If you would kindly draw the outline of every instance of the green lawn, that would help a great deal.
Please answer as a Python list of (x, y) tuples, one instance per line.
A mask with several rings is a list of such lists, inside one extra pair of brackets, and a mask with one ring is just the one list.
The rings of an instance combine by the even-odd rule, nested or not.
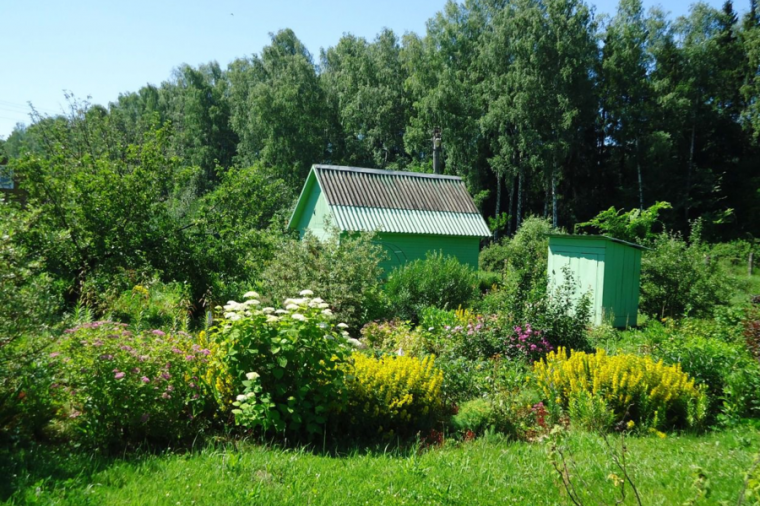
[[(510, 443), (495, 437), (464, 443), (454, 443), (419, 454), (409, 451), (354, 451), (347, 455), (323, 456), (304, 450), (284, 450), (246, 443), (237, 447), (210, 447), (194, 452), (108, 459), (79, 452), (42, 449), (12, 456), (4, 455), (0, 470), (0, 494), (11, 504), (129, 504), (152, 505), (284, 504), (524, 504), (537, 505), (570, 504), (558, 487), (558, 481), (547, 456), (545, 443)], [(740, 429), (698, 436), (628, 437), (630, 469), (645, 505), (677, 505), (698, 494), (694, 482), (701, 471), (706, 476), (709, 497), (695, 504), (718, 504), (723, 500), (735, 505), (747, 469), (760, 449), (760, 435), (754, 430)], [(598, 436), (577, 432), (569, 438), (570, 452), (578, 471), (577, 486), (590, 490), (594, 498), (586, 504), (614, 503), (609, 475), (616, 471), (605, 453), (605, 446)]]

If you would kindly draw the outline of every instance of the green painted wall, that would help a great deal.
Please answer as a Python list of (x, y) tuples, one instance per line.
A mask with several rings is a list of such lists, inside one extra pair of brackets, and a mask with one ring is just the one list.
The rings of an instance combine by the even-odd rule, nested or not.
[(428, 252), (440, 251), (445, 255), (456, 256), (461, 263), (468, 264), (477, 270), (480, 246), (480, 238), (476, 237), (406, 234), (390, 233), (378, 233), (375, 240), (381, 244), (388, 254), (389, 259), (380, 264), (386, 274), (395, 267), (409, 261), (425, 258)]
[(563, 283), (565, 278), (562, 267), (569, 266), (573, 277), (579, 287), (578, 298), (583, 293), (589, 293), (592, 299), (593, 323), (597, 325), (608, 319), (614, 327), (636, 326), (637, 322), (641, 253), (640, 249), (613, 241), (602, 237), (576, 236), (556, 237), (552, 236), (549, 240), (549, 257), (548, 272), (550, 289)]
[(318, 184), (314, 184), (308, 196), (303, 213), (297, 225), (301, 237), (305, 235), (306, 230), (310, 230), (318, 239), (324, 239), (328, 237), (327, 223), (335, 224), (326, 199)]

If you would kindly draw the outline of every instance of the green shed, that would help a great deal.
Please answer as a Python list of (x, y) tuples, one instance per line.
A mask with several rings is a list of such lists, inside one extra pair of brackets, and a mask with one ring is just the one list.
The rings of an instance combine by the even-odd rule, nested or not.
[(603, 236), (569, 235), (550, 235), (548, 264), (549, 286), (553, 288), (564, 283), (565, 276), (563, 267), (568, 266), (569, 270), (580, 289), (577, 293), (578, 298), (584, 293), (590, 293), (592, 302), (592, 316), (594, 324), (601, 324), (603, 320), (609, 319), (614, 327), (636, 326), (637, 322), (640, 274), (642, 246), (616, 239)]
[(408, 261), (424, 258), (428, 252), (438, 251), (458, 258), (461, 262), (477, 268), (481, 239), (491, 234), (483, 218), (475, 206), (461, 178), (453, 176), (327, 165), (313, 165), (289, 223), (289, 228), (300, 232), (301, 238), (308, 231), (320, 238), (327, 236), (329, 224), (337, 227), (341, 234), (366, 231), (376, 232), (376, 239), (384, 247), (389, 257), (382, 265), (385, 272)]

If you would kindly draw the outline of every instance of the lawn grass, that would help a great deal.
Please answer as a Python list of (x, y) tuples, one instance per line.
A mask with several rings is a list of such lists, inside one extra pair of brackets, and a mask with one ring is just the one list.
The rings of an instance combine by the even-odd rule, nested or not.
[[(447, 442), (443, 447), (421, 452), (408, 450), (356, 449), (344, 455), (322, 455), (303, 449), (283, 449), (254, 444), (218, 445), (191, 452), (111, 458), (84, 453), (42, 448), (3, 457), (0, 472), (7, 479), (0, 489), (8, 504), (179, 505), (256, 504), (521, 504), (540, 505), (569, 504), (548, 458), (545, 443), (508, 442), (496, 436), (465, 443)], [(738, 429), (701, 435), (671, 435), (664, 439), (652, 436), (628, 437), (630, 471), (646, 505), (681, 504), (698, 493), (694, 481), (701, 472), (707, 479), (709, 497), (702, 504), (736, 503), (745, 473), (760, 448), (760, 435), (754, 430)], [(617, 471), (607, 456), (603, 440), (596, 435), (574, 431), (568, 439), (569, 453), (577, 466), (574, 478), (580, 488), (591, 492), (587, 504), (614, 503), (613, 486), (608, 476)]]

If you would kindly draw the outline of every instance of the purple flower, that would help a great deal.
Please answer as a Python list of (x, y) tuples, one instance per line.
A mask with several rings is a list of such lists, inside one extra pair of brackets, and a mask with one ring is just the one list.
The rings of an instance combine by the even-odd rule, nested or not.
[(164, 332), (160, 330), (156, 329), (151, 331), (152, 334), (162, 337), (166, 335), (165, 332)]
[(115, 379), (121, 379), (125, 377), (125, 373), (123, 372), (119, 372), (114, 375)]
[(127, 345), (123, 345), (122, 344), (121, 349), (128, 352), (133, 350), (133, 348)]
[(148, 377), (144, 376), (140, 378), (143, 383), (149, 383), (150, 381), (150, 379)]
[(99, 339), (98, 339), (93, 342), (93, 346), (98, 347), (102, 346), (103, 344), (103, 342)]
[(49, 357), (54, 358), (60, 355), (60, 353), (58, 352), (53, 352), (49, 354)]
[(162, 378), (166, 380), (170, 379), (171, 377), (171, 375), (167, 372), (163, 372), (161, 375)]
[(111, 354), (104, 354), (99, 357), (100, 360), (104, 360), (108, 361), (113, 360), (114, 356)]

